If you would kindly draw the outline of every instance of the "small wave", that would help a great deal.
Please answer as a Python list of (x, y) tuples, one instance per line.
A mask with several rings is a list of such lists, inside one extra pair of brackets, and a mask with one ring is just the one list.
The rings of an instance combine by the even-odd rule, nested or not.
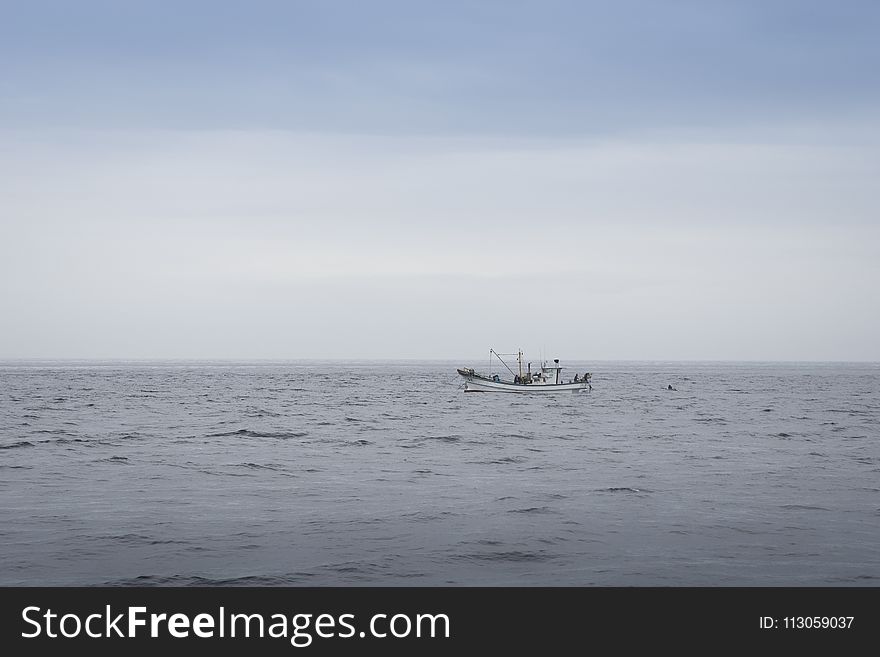
[(825, 507), (812, 505), (794, 504), (790, 504), (786, 505), (782, 505), (780, 508), (787, 510), (810, 510), (829, 511), (831, 510)]
[(137, 533), (129, 533), (126, 534), (106, 536), (105, 538), (111, 541), (135, 545), (188, 545), (190, 541), (175, 539), (167, 539), (159, 538)]
[(425, 438), (428, 440), (435, 440), (444, 442), (453, 443), (460, 442), (462, 439), (462, 437), (457, 435), (442, 435), (440, 436), (429, 436)]
[(641, 493), (649, 492), (648, 490), (631, 487), (606, 487), (608, 488), (597, 489), (598, 492), (618, 492)]
[(451, 512), (447, 511), (438, 512), (418, 511), (402, 514), (401, 517), (409, 521), (422, 522), (434, 522), (453, 515)]
[(114, 456), (106, 458), (98, 459), (95, 461), (97, 462), (118, 463), (128, 465), (129, 461), (127, 457), (119, 456)]
[(271, 576), (265, 575), (254, 575), (231, 578), (215, 578), (199, 576), (181, 575), (142, 575), (132, 578), (107, 581), (106, 586), (184, 586), (225, 587), (248, 586), (261, 587), (290, 585), (303, 582), (316, 575), (312, 573), (293, 573), (286, 575)]
[(527, 460), (525, 457), (514, 457), (504, 457), (496, 459), (482, 460), (468, 461), (466, 463), (482, 465), (493, 465), (516, 464), (522, 463)]
[(495, 562), (499, 561), (518, 562), (542, 562), (554, 558), (554, 556), (543, 551), (511, 550), (507, 551), (503, 551), (483, 553), (474, 553), (463, 555), (459, 558), (470, 560)]
[(326, 570), (337, 573), (341, 573), (346, 575), (358, 577), (381, 571), (378, 564), (367, 562), (344, 562), (337, 564), (331, 564), (324, 566)]
[(33, 447), (35, 444), (28, 441), (21, 441), (6, 445), (0, 445), (0, 449), (6, 450), (7, 449), (11, 449), (23, 447)]
[(307, 436), (309, 432), (269, 432), (257, 431), (246, 429), (240, 429), (235, 431), (208, 434), (207, 437), (232, 437), (237, 436), (255, 438), (265, 438), (278, 439), (282, 440), (299, 438)]
[(261, 464), (250, 462), (243, 463), (237, 464), (235, 467), (238, 467), (255, 470), (265, 470), (283, 473), (292, 476), (283, 465), (273, 463)]
[(145, 435), (134, 432), (128, 432), (115, 437), (121, 440), (141, 440), (147, 437)]
[(838, 577), (834, 578), (834, 582), (850, 583), (854, 583), (861, 582), (870, 581), (878, 579), (878, 577), (873, 575), (867, 574), (861, 574), (848, 577)]
[(545, 513), (552, 512), (551, 507), (543, 506), (538, 507), (530, 507), (518, 509), (513, 509), (508, 511), (508, 513), (537, 514), (540, 513)]
[(207, 475), (214, 476), (250, 477), (255, 476), (255, 475), (247, 473), (241, 473), (225, 471), (218, 471), (206, 468), (191, 462), (183, 463), (167, 462), (165, 465), (169, 467), (179, 468), (196, 472)]
[(280, 417), (281, 414), (273, 411), (256, 407), (252, 407), (245, 411), (245, 415), (252, 417)]

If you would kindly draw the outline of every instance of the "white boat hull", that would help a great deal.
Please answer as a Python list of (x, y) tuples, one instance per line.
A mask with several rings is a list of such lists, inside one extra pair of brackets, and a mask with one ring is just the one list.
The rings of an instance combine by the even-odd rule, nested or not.
[(542, 384), (538, 383), (528, 384), (520, 384), (503, 381), (494, 381), (485, 378), (459, 372), (465, 380), (465, 392), (498, 392), (518, 394), (549, 394), (563, 392), (576, 392), (587, 391), (591, 390), (589, 382), (578, 382), (554, 384)]

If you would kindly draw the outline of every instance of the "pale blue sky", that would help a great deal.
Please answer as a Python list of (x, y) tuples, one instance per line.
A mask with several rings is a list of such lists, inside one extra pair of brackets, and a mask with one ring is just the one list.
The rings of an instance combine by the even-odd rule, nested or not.
[(0, 357), (479, 357), (488, 349), (549, 349), (568, 359), (695, 359), (880, 360), (880, 221), (880, 83), (880, 4), (873, 2), (192, 2), (0, 2)]
[(268, 129), (331, 132), (585, 136), (687, 128), (724, 129), (734, 124), (872, 118), (878, 101), (880, 6), (877, 2), (744, 1), (496, 2), (336, 1), (175, 2), (123, 0), (37, 1), (0, 3), (0, 67), (3, 82), (0, 118), (5, 126), (86, 126), (103, 128)]

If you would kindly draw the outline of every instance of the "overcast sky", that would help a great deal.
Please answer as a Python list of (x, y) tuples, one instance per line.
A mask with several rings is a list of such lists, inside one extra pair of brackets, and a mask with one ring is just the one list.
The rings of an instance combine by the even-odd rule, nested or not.
[(503, 2), (32, 1), (0, 2), (0, 358), (484, 358), (488, 347), (583, 359), (880, 360), (880, 2), (741, 1)]

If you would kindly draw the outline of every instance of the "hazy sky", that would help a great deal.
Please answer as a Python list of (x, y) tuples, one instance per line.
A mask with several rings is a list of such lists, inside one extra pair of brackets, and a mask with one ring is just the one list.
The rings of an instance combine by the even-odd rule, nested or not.
[(0, 1), (0, 358), (348, 358), (484, 358), (487, 347), (582, 359), (880, 360), (880, 3), (823, 1), (424, 2)]

